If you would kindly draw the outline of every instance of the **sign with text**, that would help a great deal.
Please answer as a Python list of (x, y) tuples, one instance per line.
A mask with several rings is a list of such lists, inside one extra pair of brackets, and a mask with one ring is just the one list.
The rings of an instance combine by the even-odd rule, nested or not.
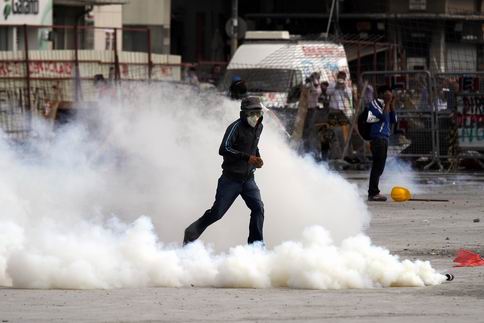
[(0, 2), (0, 25), (30, 24), (31, 25), (52, 25), (52, 0), (4, 0)]
[(457, 121), (459, 136), (459, 145), (463, 148), (475, 148), (480, 149), (484, 148), (484, 95), (475, 94), (477, 95), (465, 96), (459, 100), (458, 109)]
[(409, 0), (409, 10), (414, 10), (419, 11), (428, 9), (427, 8), (427, 0)]

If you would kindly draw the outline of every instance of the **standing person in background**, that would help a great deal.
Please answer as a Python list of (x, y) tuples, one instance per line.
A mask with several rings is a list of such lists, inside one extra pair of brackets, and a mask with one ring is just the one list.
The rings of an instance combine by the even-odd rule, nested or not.
[(108, 88), (108, 83), (102, 74), (96, 74), (94, 77), (94, 86), (98, 92), (97, 94), (98, 98), (105, 98), (107, 94)]
[(459, 91), (459, 83), (454, 79), (450, 79), (446, 82), (448, 82), (447, 95), (446, 103), (447, 107), (450, 111), (455, 112), (457, 111), (457, 94)]
[(304, 147), (305, 152), (308, 152), (314, 154), (319, 154), (319, 149), (318, 145), (319, 143), (319, 139), (317, 135), (317, 130), (315, 127), (315, 120), (317, 113), (319, 109), (319, 98), (322, 92), (320, 84), (320, 74), (317, 72), (313, 72), (307, 80), (306, 84), (307, 92), (307, 104), (308, 108), (305, 120), (304, 129), (303, 131)]
[(236, 100), (241, 100), (246, 97), (247, 97), (247, 93), (248, 91), (247, 86), (244, 80), (242, 80), (240, 76), (236, 75), (233, 75), (231, 83), (229, 88), (229, 92), (228, 94), (231, 99)]
[[(342, 116), (340, 116), (346, 120), (340, 122), (340, 127), (334, 129), (340, 152), (343, 152), (346, 143), (349, 139), (350, 135), (350, 121), (353, 115), (352, 102), (352, 90), (347, 84), (346, 80), (347, 74), (343, 71), (339, 71), (336, 76), (336, 81), (329, 85), (327, 92), (330, 98), (329, 101), (329, 105), (330, 109), (341, 111)], [(352, 149), (350, 149), (350, 156), (352, 153)]]
[(185, 245), (198, 239), (207, 227), (222, 218), (239, 195), (241, 196), (251, 211), (250, 218), (248, 243), (263, 242), (264, 205), (262, 201), (259, 189), (254, 179), (255, 169), (263, 167), (263, 161), (260, 156), (258, 144), (263, 127), (262, 122), (262, 105), (258, 97), (247, 97), (242, 100), (240, 118), (232, 123), (227, 129), (224, 136), (218, 153), (223, 157), (222, 167), (223, 171), (218, 183), (214, 204), (201, 217), (186, 228), (183, 243)]
[(330, 97), (329, 106), (330, 108), (343, 111), (346, 116), (350, 119), (353, 115), (353, 111), (351, 106), (352, 102), (352, 91), (350, 87), (346, 83), (346, 73), (342, 71), (337, 73), (336, 81), (332, 84), (330, 84), (327, 90), (327, 93)]
[(449, 79), (447, 85), (448, 83), (447, 94), (447, 100), (446, 105), (449, 112), (449, 122), (450, 120), (449, 129), (448, 151), (450, 165), (449, 166), (449, 170), (457, 170), (459, 163), (459, 138), (457, 117), (458, 115), (458, 108), (457, 95), (459, 91), (459, 83), (454, 79)]
[(326, 81), (322, 81), (321, 84), (320, 89), (321, 87), (321, 93), (318, 99), (319, 102), (321, 106), (325, 109), (329, 108), (329, 95), (327, 92), (328, 86), (329, 88), (329, 83)]
[(306, 85), (308, 88), (308, 109), (314, 111), (318, 106), (318, 100), (322, 92), (321, 88), (320, 79), (320, 74), (317, 72), (315, 72), (310, 75)]
[(210, 78), (209, 82), (215, 86), (216, 87), (219, 85), (220, 81), (223, 76), (223, 73), (221, 65), (216, 64), (215, 66), (214, 64), (211, 70)]
[(314, 119), (314, 126), (317, 133), (318, 140), (317, 143), (320, 150), (318, 157), (323, 161), (328, 161), (330, 156), (330, 152), (332, 145), (334, 141), (334, 132), (331, 125), (329, 123), (330, 110), (329, 105), (329, 96), (327, 91), (329, 84), (327, 81), (323, 81), (320, 86), (321, 90), (321, 93), (318, 99), (319, 105), (322, 108), (318, 110), (317, 114)]
[(379, 180), (384, 171), (387, 155), (389, 137), (391, 133), (391, 125), (397, 122), (394, 104), (394, 97), (389, 87), (385, 86), (382, 86), (377, 89), (377, 99), (371, 101), (368, 107), (368, 117), (367, 122), (371, 124), (370, 135), (371, 140), (370, 145), (372, 156), (372, 166), (370, 174), (368, 194), (368, 201), (387, 201), (386, 197), (380, 194), (379, 185)]
[(198, 87), (200, 84), (197, 74), (197, 71), (195, 67), (191, 66), (188, 70), (187, 72), (185, 81), (189, 84), (193, 86)]

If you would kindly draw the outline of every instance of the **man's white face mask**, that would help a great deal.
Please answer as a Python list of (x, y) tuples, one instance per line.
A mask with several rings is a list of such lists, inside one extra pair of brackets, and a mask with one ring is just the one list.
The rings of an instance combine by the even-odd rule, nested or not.
[(262, 111), (252, 111), (248, 113), (247, 117), (247, 121), (250, 126), (254, 128), (257, 124), (259, 120), (262, 115)]

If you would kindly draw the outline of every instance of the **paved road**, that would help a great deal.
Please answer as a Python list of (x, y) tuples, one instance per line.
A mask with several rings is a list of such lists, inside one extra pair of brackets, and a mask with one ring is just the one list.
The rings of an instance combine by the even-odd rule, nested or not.
[[(449, 203), (409, 202), (402, 204), (389, 202), (369, 204), (374, 217), (368, 233), (376, 244), (386, 246), (393, 252), (410, 259), (429, 259), (435, 268), (455, 273), (455, 280), (435, 287), (415, 288), (398, 288), (355, 290), (302, 290), (280, 289), (257, 290), (249, 289), (167, 288), (131, 289), (85, 291), (0, 289), (0, 322), (19, 322), (28, 321), (43, 322), (128, 322), (135, 321), (186, 322), (271, 322), (280, 321), (313, 322), (484, 322), (484, 267), (468, 268), (452, 268), (452, 260), (456, 250), (462, 247), (484, 252), (484, 176), (463, 175), (442, 175), (420, 174), (416, 180), (426, 188), (422, 197), (449, 198)], [(365, 183), (364, 174), (355, 173), (347, 175), (355, 183)]]

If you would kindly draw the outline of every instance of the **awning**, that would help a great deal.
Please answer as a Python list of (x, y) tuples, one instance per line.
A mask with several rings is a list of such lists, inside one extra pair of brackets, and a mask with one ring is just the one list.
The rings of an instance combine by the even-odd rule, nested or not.
[[(451, 20), (474, 21), (484, 21), (484, 15), (471, 13), (466, 14), (462, 13), (341, 13), (339, 16), (340, 19), (361, 19), (384, 20), (400, 20), (404, 19), (413, 20)], [(250, 19), (257, 19), (255, 18), (264, 19), (271, 18), (275, 19), (279, 18), (284, 19), (290, 18), (317, 19), (329, 19), (329, 13), (250, 13), (245, 14), (245, 18)]]
[(128, 0), (54, 0), (54, 5), (59, 5), (76, 6), (97, 5), (123, 5), (128, 3)]
[[(360, 46), (359, 51), (357, 45), (352, 44), (350, 45), (344, 45), (345, 50), (348, 62), (350, 62), (358, 59), (358, 55), (361, 59), (362, 58), (366, 56), (373, 55), (375, 52), (375, 48), (371, 45), (366, 46), (362, 45)], [(388, 46), (377, 46), (376, 49), (376, 53), (378, 53), (386, 51), (390, 49), (390, 47)]]

